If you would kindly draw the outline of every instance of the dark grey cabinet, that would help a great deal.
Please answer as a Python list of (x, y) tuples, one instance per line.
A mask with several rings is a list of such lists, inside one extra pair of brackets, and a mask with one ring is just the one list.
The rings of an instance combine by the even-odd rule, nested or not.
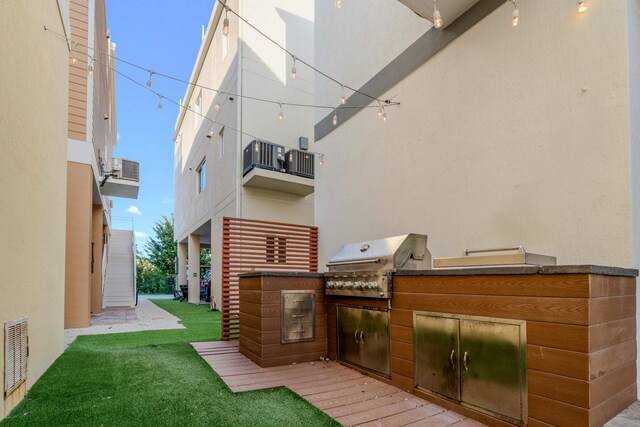
[(386, 377), (390, 376), (389, 310), (337, 305), (337, 317), (338, 359), (352, 364)]
[(522, 425), (527, 420), (526, 341), (526, 322), (522, 321), (436, 313), (414, 312), (414, 327), (415, 385), (419, 388), (440, 395), (510, 422)]

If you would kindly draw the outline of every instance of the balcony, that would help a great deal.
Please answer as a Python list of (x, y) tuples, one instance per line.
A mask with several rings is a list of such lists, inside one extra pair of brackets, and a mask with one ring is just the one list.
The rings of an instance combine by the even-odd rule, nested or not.
[(255, 167), (243, 177), (242, 184), (245, 187), (249, 187), (283, 192), (303, 196), (308, 196), (314, 192), (314, 180), (312, 179), (285, 173), (261, 168)]

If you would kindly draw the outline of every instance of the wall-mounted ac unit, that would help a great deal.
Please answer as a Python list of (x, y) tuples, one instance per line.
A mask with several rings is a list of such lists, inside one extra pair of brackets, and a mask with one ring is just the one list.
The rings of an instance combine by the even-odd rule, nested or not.
[(245, 147), (243, 154), (243, 177), (255, 167), (282, 172), (285, 172), (285, 149), (283, 146), (266, 141), (257, 139), (255, 139)]
[(285, 171), (290, 174), (313, 179), (314, 177), (314, 154), (304, 151), (296, 149), (291, 149), (285, 153)]
[(112, 171), (114, 177), (117, 178), (131, 180), (135, 181), (139, 181), (139, 163), (134, 161), (118, 158), (113, 158), (113, 162)]

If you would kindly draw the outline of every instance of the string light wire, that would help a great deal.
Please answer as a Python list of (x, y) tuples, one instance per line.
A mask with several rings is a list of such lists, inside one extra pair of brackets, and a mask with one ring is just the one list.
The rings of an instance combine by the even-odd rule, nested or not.
[[(55, 31), (45, 27), (45, 30), (62, 40), (66, 42), (92, 50), (95, 53), (101, 54), (130, 66), (144, 71), (149, 74), (149, 81), (153, 75), (192, 86), (196, 88), (200, 88), (213, 91), (215, 93), (229, 97), (234, 97), (278, 105), (305, 108), (313, 108), (329, 110), (334, 110), (336, 106), (290, 102), (286, 102), (264, 98), (234, 93), (221, 90), (191, 82), (180, 78), (155, 71), (132, 62), (99, 50), (80, 42), (76, 42)], [(338, 108), (351, 109), (357, 109), (376, 108), (376, 105), (369, 105), (351, 106), (343, 105)], [(388, 100), (381, 100), (372, 98), (380, 103), (384, 103), (389, 106), (397, 106), (401, 103)], [(296, 61), (308, 64), (296, 57)], [(349, 86), (343, 86), (352, 90)], [(355, 92), (361, 93), (355, 89)], [(228, 10), (233, 13), (231, 9)]]

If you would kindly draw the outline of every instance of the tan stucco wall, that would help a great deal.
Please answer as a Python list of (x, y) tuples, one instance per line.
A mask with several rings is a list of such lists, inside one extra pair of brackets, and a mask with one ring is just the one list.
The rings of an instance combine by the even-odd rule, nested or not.
[(102, 279), (103, 235), (103, 211), (101, 205), (93, 205), (92, 210), (92, 242), (93, 264), (93, 270), (91, 276), (91, 313), (100, 313), (102, 310)]
[(65, 328), (77, 328), (90, 326), (91, 298), (91, 270), (92, 206), (93, 173), (90, 165), (72, 162), (68, 162), (67, 201), (66, 263), (65, 276), (66, 283), (65, 292)]
[[(632, 229), (631, 188), (639, 184), (631, 181), (628, 59), (625, 2), (590, 2), (587, 14), (580, 15), (575, 4), (546, 0), (521, 3), (521, 24), (515, 29), (509, 24), (513, 6), (505, 3), (384, 94), (402, 103), (398, 108), (387, 108), (389, 119), (385, 124), (370, 110), (362, 111), (317, 143), (327, 157), (316, 179), (316, 221), (320, 229), (320, 266), (344, 243), (409, 232), (428, 233), (431, 252), (436, 257), (461, 255), (464, 249), (522, 245), (530, 251), (558, 256), (558, 263), (593, 263), (634, 267)], [(355, 25), (352, 42), (328, 56), (340, 35), (333, 7), (317, 3), (316, 49), (328, 70), (351, 69), (377, 55), (377, 41), (408, 46), (407, 32), (386, 30), (371, 35), (357, 19), (358, 0), (352, 9), (343, 8)], [(389, 16), (402, 15), (395, 26), (413, 28), (416, 15), (406, 14), (400, 2), (388, 2)], [(322, 83), (316, 90), (318, 102), (324, 102), (331, 85)], [(430, 25), (422, 20), (425, 32)], [(358, 42), (370, 38), (371, 44)], [(379, 70), (371, 69), (370, 78)]]
[[(0, 312), (0, 348), (4, 348), (4, 322), (27, 316), (30, 348), (27, 388), (31, 386), (63, 351), (63, 327), (66, 169), (67, 125), (68, 53), (66, 45), (42, 29), (44, 24), (60, 34), (64, 32), (63, 26), (56, 1), (36, 2), (2, 0), (0, 5), (0, 58), (0, 137)], [(0, 390), (0, 419), (6, 415), (24, 394), (24, 387), (7, 401)], [(0, 354), (0, 381), (4, 384), (4, 356)]]

